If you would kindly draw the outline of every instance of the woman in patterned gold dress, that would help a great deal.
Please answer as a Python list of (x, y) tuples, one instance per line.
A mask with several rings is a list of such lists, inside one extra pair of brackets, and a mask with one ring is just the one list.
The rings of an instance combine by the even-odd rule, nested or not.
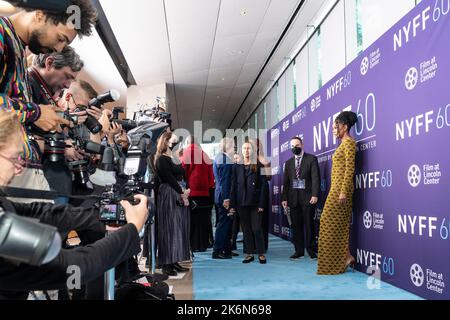
[(332, 165), (331, 188), (327, 198), (320, 222), (318, 264), (318, 275), (334, 275), (344, 273), (349, 266), (354, 267), (355, 263), (355, 259), (351, 255), (349, 251), (349, 235), (352, 207), (352, 199), (354, 188), (353, 181), (355, 170), (356, 141), (349, 135), (350, 129), (357, 123), (357, 115), (352, 112), (342, 112), (336, 119), (333, 126), (333, 133), (341, 142), (333, 157)]

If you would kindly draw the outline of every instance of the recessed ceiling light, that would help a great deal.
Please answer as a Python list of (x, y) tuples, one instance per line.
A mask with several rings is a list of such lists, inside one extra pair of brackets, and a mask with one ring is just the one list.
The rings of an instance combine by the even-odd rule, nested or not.
[(218, 96), (215, 98), (220, 99), (221, 99), (221, 96)]
[(223, 77), (220, 79), (223, 81), (225, 81), (225, 78)]
[(241, 10), (240, 15), (243, 16), (247, 15), (247, 11), (245, 10)]

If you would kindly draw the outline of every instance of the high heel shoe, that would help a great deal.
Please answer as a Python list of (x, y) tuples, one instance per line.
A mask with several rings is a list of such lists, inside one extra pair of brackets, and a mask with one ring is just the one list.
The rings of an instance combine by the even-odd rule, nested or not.
[(345, 268), (345, 272), (347, 271), (349, 267), (353, 270), (351, 271), (354, 272), (355, 270), (356, 265), (356, 261), (355, 258), (352, 257), (351, 259), (347, 260), (347, 262)]

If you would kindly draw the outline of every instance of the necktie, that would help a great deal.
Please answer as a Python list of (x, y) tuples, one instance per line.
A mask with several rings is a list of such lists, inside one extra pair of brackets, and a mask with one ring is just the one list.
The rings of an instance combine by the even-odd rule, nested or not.
[(300, 177), (300, 158), (297, 158), (296, 161), (296, 178), (299, 179)]

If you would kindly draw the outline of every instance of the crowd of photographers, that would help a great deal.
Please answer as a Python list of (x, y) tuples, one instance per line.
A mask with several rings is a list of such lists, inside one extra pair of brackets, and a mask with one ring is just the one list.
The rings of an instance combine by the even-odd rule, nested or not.
[[(143, 229), (148, 216), (147, 197), (135, 194), (133, 203), (124, 200), (120, 202), (125, 212), (127, 224), (104, 238), (106, 227), (100, 222), (99, 209), (92, 206), (77, 207), (68, 205), (70, 195), (96, 193), (95, 187), (86, 179), (86, 171), (101, 158), (101, 146), (110, 145), (117, 153), (128, 143), (120, 125), (111, 124), (112, 112), (101, 107), (102, 103), (114, 100), (111, 93), (100, 96), (89, 83), (76, 78), (83, 66), (82, 60), (69, 45), (77, 37), (90, 36), (96, 21), (96, 12), (89, 0), (72, 0), (80, 9), (80, 24), (76, 28), (69, 21), (69, 14), (27, 9), (8, 17), (0, 17), (0, 142), (0, 187), (13, 187), (21, 189), (52, 190), (61, 196), (53, 201), (40, 198), (30, 199), (0, 197), (0, 219), (5, 212), (36, 219), (43, 223), (56, 227), (64, 240), (70, 231), (77, 231), (83, 244), (75, 248), (63, 248), (52, 262), (38, 266), (31, 265), (0, 257), (0, 299), (26, 299), (30, 290), (62, 290), (67, 288), (68, 268), (75, 266), (81, 270), (80, 283), (100, 288), (104, 272), (126, 262), (141, 251), (139, 234)], [(27, 48), (34, 56), (31, 66), (27, 62)]]

